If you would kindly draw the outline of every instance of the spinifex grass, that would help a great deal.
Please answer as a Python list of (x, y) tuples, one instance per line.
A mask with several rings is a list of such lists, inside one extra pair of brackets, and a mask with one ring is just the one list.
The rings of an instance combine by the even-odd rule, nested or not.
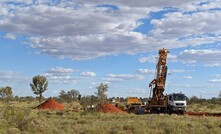
[[(88, 134), (102, 134), (106, 133), (115, 134), (131, 134), (135, 133), (139, 134), (141, 133), (145, 134), (152, 133), (164, 133), (166, 134), (171, 133), (171, 134), (175, 133), (184, 134), (188, 133), (195, 134), (202, 133), (200, 134), (209, 133), (221, 133), (221, 119), (214, 117), (198, 117), (177, 115), (151, 114), (142, 115), (126, 114), (108, 114), (93, 112), (74, 112), (69, 109), (64, 111), (52, 111), (48, 110), (44, 111), (37, 110), (27, 106), (22, 109), (19, 105), (18, 107), (14, 106), (10, 111), (11, 111), (13, 118), (10, 118), (10, 114), (5, 117), (3, 115), (6, 109), (4, 106), (0, 110), (0, 133), (50, 133), (61, 134), (59, 133)], [(30, 113), (24, 115), (20, 113), (27, 110)], [(22, 121), (26, 122), (23, 126)], [(21, 114), (14, 114), (19, 113)]]
[(220, 113), (221, 111), (221, 104), (211, 104), (207, 102), (202, 102), (204, 103), (199, 103), (188, 105), (187, 106), (187, 111), (204, 112), (215, 113)]

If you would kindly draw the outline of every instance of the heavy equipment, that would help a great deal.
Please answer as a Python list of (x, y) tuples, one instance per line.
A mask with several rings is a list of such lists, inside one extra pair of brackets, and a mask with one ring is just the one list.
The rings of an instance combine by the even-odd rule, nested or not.
[[(158, 113), (162, 112), (166, 113), (167, 112), (168, 100), (167, 95), (166, 97), (163, 93), (165, 89), (165, 85), (167, 73), (167, 64), (166, 59), (167, 61), (167, 55), (169, 52), (169, 50), (163, 48), (159, 50), (158, 55), (159, 57), (158, 62), (156, 66), (156, 78), (152, 80), (149, 84), (150, 89), (150, 99), (148, 104), (148, 108), (149, 108), (151, 113)], [(152, 98), (151, 96), (152, 94)]]
[(184, 94), (176, 94), (164, 95), (165, 86), (167, 73), (167, 55), (169, 52), (169, 50), (164, 48), (159, 50), (158, 55), (159, 56), (158, 61), (156, 67), (156, 78), (152, 80), (149, 84), (150, 90), (150, 96), (149, 101), (146, 109), (150, 111), (150, 113), (171, 113), (179, 111), (179, 112), (183, 114), (185, 110), (186, 104), (186, 98)]
[(140, 100), (136, 97), (127, 97), (126, 102), (126, 106), (128, 114), (129, 113), (136, 113), (138, 108), (141, 107), (142, 104)]

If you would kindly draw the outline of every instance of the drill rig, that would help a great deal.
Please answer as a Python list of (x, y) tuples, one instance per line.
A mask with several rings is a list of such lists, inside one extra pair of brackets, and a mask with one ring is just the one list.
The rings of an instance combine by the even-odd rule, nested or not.
[[(159, 50), (158, 55), (159, 57), (158, 62), (156, 66), (156, 78), (151, 81), (149, 85), (150, 89), (150, 99), (148, 105), (148, 109), (149, 109), (151, 113), (165, 113), (167, 112), (168, 104), (168, 98), (163, 93), (165, 89), (165, 85), (167, 73), (167, 65), (166, 63), (167, 55), (169, 52), (169, 50), (163, 48)], [(152, 94), (152, 98), (151, 96)]]

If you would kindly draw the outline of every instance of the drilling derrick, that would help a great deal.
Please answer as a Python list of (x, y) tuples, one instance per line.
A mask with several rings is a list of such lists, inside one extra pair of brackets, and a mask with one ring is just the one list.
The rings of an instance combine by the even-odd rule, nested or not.
[(165, 89), (165, 85), (167, 73), (167, 66), (166, 61), (167, 57), (167, 53), (169, 53), (169, 50), (162, 48), (164, 49), (160, 49), (158, 55), (159, 57), (158, 62), (156, 66), (156, 78), (151, 81), (149, 85), (150, 89), (151, 88), (152, 96), (149, 102), (149, 106), (151, 111), (155, 113), (156, 112), (162, 112), (160, 111), (166, 112), (167, 110), (167, 102), (168, 104), (167, 98), (163, 93)]

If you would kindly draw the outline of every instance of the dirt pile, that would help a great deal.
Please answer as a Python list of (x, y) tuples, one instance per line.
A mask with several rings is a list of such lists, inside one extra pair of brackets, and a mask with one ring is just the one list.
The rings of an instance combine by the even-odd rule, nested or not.
[(100, 111), (99, 109), (100, 112), (109, 113), (125, 113), (125, 112), (114, 106), (113, 105), (108, 103), (104, 103), (103, 107), (101, 107)]
[(217, 117), (221, 117), (221, 113), (215, 113), (201, 112), (187, 112), (184, 114), (188, 115), (197, 116), (210, 116)]
[(47, 100), (35, 108), (41, 109), (45, 109), (60, 110), (64, 110), (64, 106), (56, 101), (50, 98), (50, 99)]

